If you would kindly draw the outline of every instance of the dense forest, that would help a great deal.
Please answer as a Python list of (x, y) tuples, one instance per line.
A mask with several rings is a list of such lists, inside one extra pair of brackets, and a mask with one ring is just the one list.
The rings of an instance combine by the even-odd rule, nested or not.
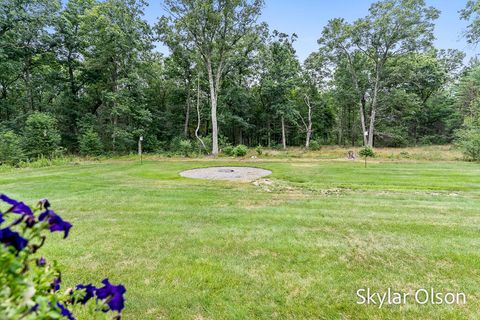
[[(12, 162), (65, 153), (78, 153), (91, 155), (135, 152), (140, 137), (144, 138), (144, 149), (148, 152), (172, 151), (190, 147), (198, 152), (216, 154), (229, 145), (266, 146), (279, 149), (291, 146), (315, 147), (322, 144), (354, 146), (402, 146), (461, 142), (480, 151), (480, 62), (473, 58), (468, 61), (460, 50), (440, 50), (433, 46), (435, 22), (441, 13), (435, 8), (427, 6), (424, 0), (384, 0), (373, 4), (366, 16), (351, 22), (333, 17), (326, 26), (318, 26), (318, 49), (300, 62), (293, 47), (298, 36), (273, 29), (260, 21), (263, 0), (165, 0), (162, 4), (166, 13), (153, 25), (146, 22), (143, 12), (147, 3), (142, 0), (0, 0), (0, 162)], [(458, 17), (470, 23), (464, 35), (473, 46), (478, 42), (480, 34), (480, 1), (468, 1)], [(169, 47), (170, 55), (159, 54), (158, 44)]]

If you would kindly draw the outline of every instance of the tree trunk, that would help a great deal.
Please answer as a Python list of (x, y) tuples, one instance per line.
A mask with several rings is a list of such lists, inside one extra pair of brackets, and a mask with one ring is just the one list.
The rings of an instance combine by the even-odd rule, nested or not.
[(211, 62), (207, 60), (207, 67), (209, 83), (210, 91), (211, 112), (212, 130), (212, 155), (216, 156), (219, 152), (218, 145), (218, 135), (217, 112), (217, 95), (218, 83), (215, 83)]
[(380, 77), (380, 69), (381, 67), (380, 62), (377, 62), (375, 82), (373, 96), (371, 109), (370, 120), (368, 135), (368, 146), (373, 148), (374, 129), (376, 113), (377, 104), (378, 100), (378, 96)]
[(286, 149), (286, 142), (285, 125), (284, 117), (282, 114), (281, 119), (282, 136), (282, 141), (283, 149)]
[(112, 139), (112, 151), (114, 151), (115, 153), (116, 145), (116, 128), (118, 123), (118, 119), (117, 115), (114, 115), (113, 118), (112, 122), (113, 126)]
[(114, 98), (112, 104), (113, 119), (112, 121), (113, 125), (112, 136), (112, 151), (114, 151), (115, 153), (116, 147), (116, 130), (118, 123), (118, 117), (116, 107), (116, 94), (118, 90), (118, 86), (117, 82), (118, 78), (117, 67), (116, 63), (114, 59), (112, 59), (112, 63), (114, 67), (112, 74), (112, 91)]
[(307, 95), (305, 95), (305, 102), (308, 108), (308, 112), (306, 128), (306, 140), (305, 147), (308, 148), (309, 148), (310, 140), (312, 132), (312, 105)]
[(33, 89), (31, 83), (31, 61), (29, 57), (25, 62), (24, 73), (24, 79), (26, 87), (27, 92), (30, 111), (35, 111), (34, 106)]
[(267, 124), (267, 145), (270, 149), (271, 145), (271, 134), (270, 121), (270, 117), (268, 117)]
[(187, 86), (188, 94), (187, 92), (186, 109), (185, 116), (184, 131), (184, 135), (187, 139), (188, 137), (188, 128), (189, 124), (190, 108), (190, 94), (189, 89)]
[(361, 123), (362, 133), (364, 145), (365, 146), (369, 145), (368, 144), (368, 139), (365, 133), (367, 132), (366, 130), (365, 111), (365, 100), (363, 96), (362, 97), (359, 104), (360, 106), (360, 113)]
[(197, 116), (197, 126), (195, 132), (195, 136), (199, 141), (204, 149), (205, 150), (208, 152), (208, 151), (203, 141), (200, 137), (198, 133), (199, 133), (200, 126), (201, 122), (200, 105), (200, 78), (198, 78), (197, 89), (197, 102), (196, 106)]
[(368, 143), (368, 141), (366, 135), (365, 136), (366, 131), (365, 110), (365, 100), (364, 95), (361, 94), (360, 87), (358, 81), (358, 80), (354, 67), (352, 58), (345, 48), (343, 46), (342, 48), (346, 54), (348, 61), (348, 65), (352, 79), (352, 81), (355, 87), (356, 91), (359, 96), (359, 104), (361, 123), (363, 140), (365, 147)]
[(72, 53), (70, 50), (67, 57), (68, 73), (70, 85), (70, 90), (72, 97), (75, 102), (77, 101), (77, 88), (75, 79), (74, 72), (72, 57)]
[(341, 114), (343, 115), (338, 119), (339, 123), (339, 128), (337, 140), (338, 145), (342, 145), (343, 139), (343, 123), (342, 119), (345, 112), (344, 113), (344, 109)]
[(311, 131), (309, 129), (306, 134), (306, 141), (305, 146), (308, 150), (309, 147), (311, 135)]

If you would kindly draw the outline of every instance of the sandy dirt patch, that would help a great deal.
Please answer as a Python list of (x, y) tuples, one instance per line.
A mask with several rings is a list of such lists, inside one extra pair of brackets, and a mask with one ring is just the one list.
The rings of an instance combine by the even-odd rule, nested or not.
[(201, 168), (183, 171), (179, 174), (183, 177), (202, 179), (224, 180), (237, 181), (242, 181), (247, 182), (255, 180), (262, 177), (270, 175), (272, 172), (268, 170), (258, 168), (248, 167), (210, 167), (208, 168)]

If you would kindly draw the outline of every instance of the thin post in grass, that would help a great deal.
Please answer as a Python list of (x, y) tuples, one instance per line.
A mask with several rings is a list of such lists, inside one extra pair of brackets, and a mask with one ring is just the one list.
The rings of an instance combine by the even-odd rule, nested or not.
[(143, 164), (143, 160), (142, 147), (143, 136), (141, 136), (139, 137), (138, 146), (138, 152), (140, 159), (141, 164)]

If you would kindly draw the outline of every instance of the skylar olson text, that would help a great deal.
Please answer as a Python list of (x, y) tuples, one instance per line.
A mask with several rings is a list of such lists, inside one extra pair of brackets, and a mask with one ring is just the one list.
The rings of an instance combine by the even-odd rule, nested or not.
[(378, 308), (389, 305), (402, 305), (411, 304), (428, 305), (426, 304), (435, 305), (446, 305), (461, 304), (463, 305), (467, 303), (467, 298), (465, 294), (459, 292), (455, 293), (451, 292), (439, 292), (432, 288), (428, 289), (418, 289), (413, 293), (397, 292), (388, 287), (387, 292), (376, 292), (368, 288), (361, 288), (356, 291), (357, 300), (355, 304), (364, 305), (371, 305), (378, 306)]

